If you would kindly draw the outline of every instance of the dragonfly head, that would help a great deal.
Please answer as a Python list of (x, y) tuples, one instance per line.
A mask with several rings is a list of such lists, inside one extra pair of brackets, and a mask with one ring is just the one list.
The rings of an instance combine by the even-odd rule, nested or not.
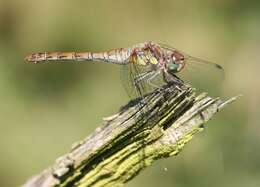
[(170, 73), (177, 73), (183, 69), (184, 67), (184, 55), (183, 55), (180, 53), (176, 51), (173, 52), (168, 56), (166, 65), (167, 69), (169, 72)]

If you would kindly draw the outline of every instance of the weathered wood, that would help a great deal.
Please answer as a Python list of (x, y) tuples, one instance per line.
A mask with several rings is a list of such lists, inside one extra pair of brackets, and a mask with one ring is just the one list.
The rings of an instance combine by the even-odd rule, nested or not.
[(150, 165), (156, 160), (164, 157), (168, 157), (179, 153), (187, 142), (191, 140), (194, 134), (203, 130), (205, 123), (217, 112), (229, 103), (236, 100), (237, 96), (224, 102), (218, 98), (210, 98), (206, 93), (202, 93), (196, 96), (194, 89), (186, 85), (178, 88), (172, 85), (167, 85), (162, 89), (147, 95), (142, 99), (132, 101), (126, 106), (122, 108), (118, 114), (104, 119), (104, 123), (100, 126), (90, 135), (80, 142), (76, 143), (69, 152), (56, 160), (55, 164), (38, 175), (29, 180), (23, 187), (76, 186), (92, 186), (96, 187), (105, 186), (121, 186), (135, 176), (146, 167)]

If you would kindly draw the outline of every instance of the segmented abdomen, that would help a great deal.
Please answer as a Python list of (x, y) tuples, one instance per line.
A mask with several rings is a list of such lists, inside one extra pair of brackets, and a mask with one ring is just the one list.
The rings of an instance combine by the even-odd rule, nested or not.
[(28, 62), (36, 63), (52, 61), (101, 61), (110, 63), (121, 64), (125, 64), (129, 63), (129, 58), (131, 54), (131, 48), (118, 48), (120, 49), (115, 49), (103, 52), (50, 52), (36, 53), (30, 54), (24, 58)]

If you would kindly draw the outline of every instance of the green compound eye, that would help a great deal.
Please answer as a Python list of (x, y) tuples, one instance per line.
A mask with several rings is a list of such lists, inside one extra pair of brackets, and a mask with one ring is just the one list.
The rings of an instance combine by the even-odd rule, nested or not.
[(177, 73), (180, 65), (178, 64), (177, 64), (172, 63), (168, 65), (168, 70), (172, 73)]

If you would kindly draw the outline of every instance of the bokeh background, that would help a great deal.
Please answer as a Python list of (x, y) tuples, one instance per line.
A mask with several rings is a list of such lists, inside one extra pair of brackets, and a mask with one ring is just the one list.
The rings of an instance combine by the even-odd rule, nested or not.
[[(83, 51), (87, 50), (96, 51), (105, 50), (118, 47), (126, 47), (136, 43), (150, 40), (169, 44), (190, 54), (219, 63), (225, 68), (226, 76), (222, 84), (213, 84), (209, 81), (204, 88), (212, 93), (225, 99), (238, 94), (244, 94), (240, 99), (215, 116), (208, 124), (206, 130), (196, 136), (184, 149), (179, 156), (158, 161), (125, 186), (130, 187), (148, 186), (153, 187), (161, 186), (168, 187), (206, 186), (253, 187), (260, 186), (260, 76), (260, 1), (246, 0), (196, 0), (192, 1), (178, 0), (133, 0), (129, 1), (115, 0), (77, 0), (73, 1), (57, 0), (46, 0), (42, 1), (28, 0), (0, 0), (0, 163), (0, 186), (18, 186), (24, 183), (28, 178), (54, 163), (55, 159), (69, 150), (72, 143), (81, 139), (92, 132), (96, 127), (102, 123), (102, 117), (108, 116), (114, 113), (129, 100), (120, 82), (120, 66), (98, 63), (74, 63), (35, 65), (24, 63), (23, 58), (27, 53), (41, 51)], [(210, 75), (202, 75), (202, 79), (208, 79)]]

